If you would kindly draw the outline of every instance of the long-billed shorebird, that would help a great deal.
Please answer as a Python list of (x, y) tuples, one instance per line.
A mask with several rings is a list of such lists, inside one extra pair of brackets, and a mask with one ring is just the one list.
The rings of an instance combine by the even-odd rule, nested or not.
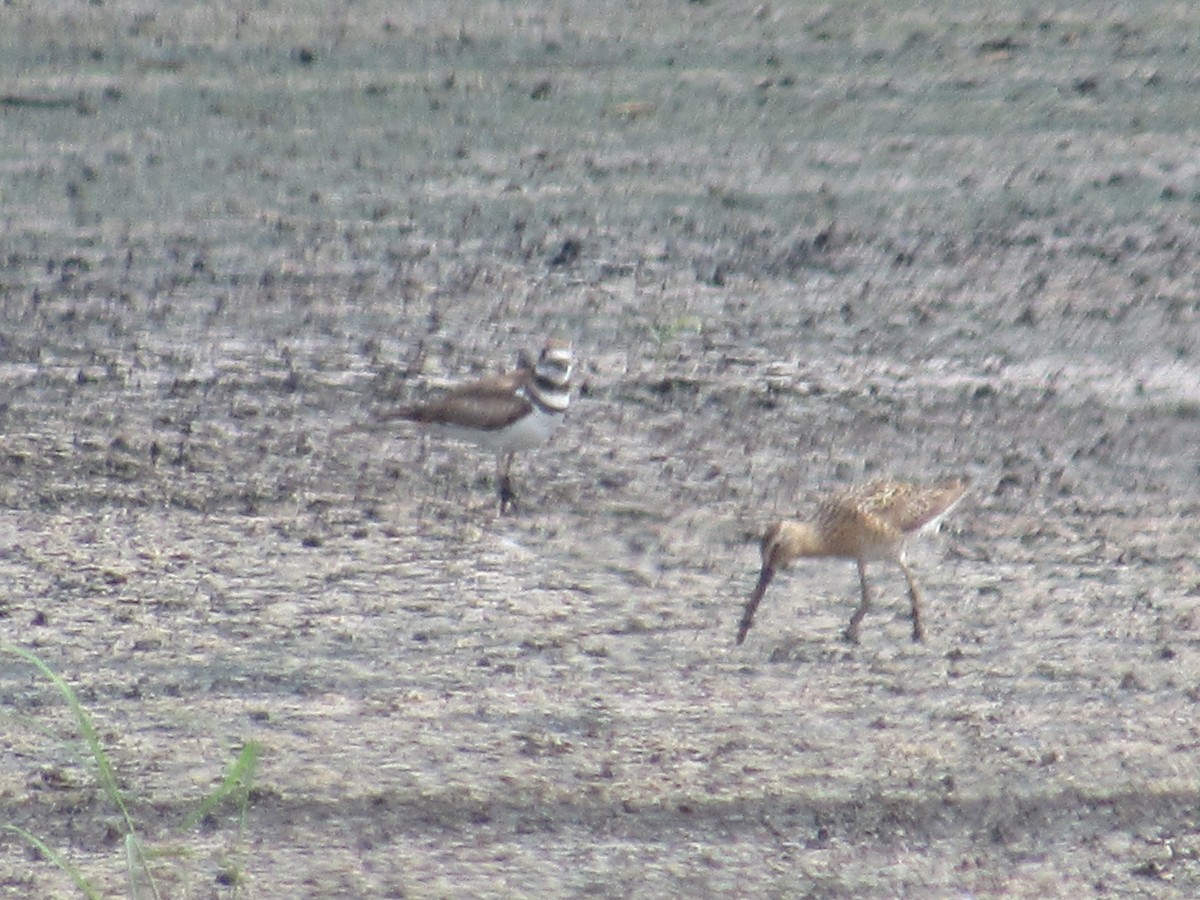
[(431, 402), (394, 411), (380, 417), (380, 421), (406, 420), (437, 428), (450, 436), (469, 441), (496, 453), (498, 490), (501, 514), (516, 504), (510, 472), (515, 452), (535, 447), (547, 441), (562, 421), (569, 406), (574, 359), (571, 344), (551, 338), (545, 344), (536, 362), (523, 353), (515, 370), (456, 387)]
[(813, 520), (804, 522), (786, 520), (774, 523), (766, 530), (761, 543), (762, 569), (757, 583), (745, 606), (735, 642), (742, 644), (753, 622), (754, 615), (775, 573), (801, 557), (849, 558), (857, 563), (861, 587), (861, 600), (843, 636), (851, 643), (858, 643), (861, 622), (870, 607), (870, 593), (865, 568), (868, 561), (895, 560), (903, 571), (908, 584), (913, 624), (913, 641), (924, 641), (925, 629), (921, 619), (922, 596), (905, 556), (906, 541), (919, 533), (936, 531), (944, 517), (960, 502), (970, 485), (969, 478), (954, 478), (929, 486), (889, 480), (872, 481), (826, 497), (819, 503)]

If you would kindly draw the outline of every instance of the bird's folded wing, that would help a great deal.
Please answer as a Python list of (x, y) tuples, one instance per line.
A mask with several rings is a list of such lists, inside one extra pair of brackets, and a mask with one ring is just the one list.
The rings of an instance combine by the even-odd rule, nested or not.
[(522, 394), (516, 394), (509, 384), (485, 385), (474, 385), (451, 392), (428, 404), (403, 411), (400, 417), (427, 424), (451, 425), (490, 431), (504, 428), (531, 411), (530, 401)]
[(956, 504), (965, 492), (968, 484), (967, 480), (951, 480), (930, 488), (918, 488), (906, 485), (886, 497), (881, 497), (879, 504), (868, 512), (906, 534), (920, 531), (939, 519)]

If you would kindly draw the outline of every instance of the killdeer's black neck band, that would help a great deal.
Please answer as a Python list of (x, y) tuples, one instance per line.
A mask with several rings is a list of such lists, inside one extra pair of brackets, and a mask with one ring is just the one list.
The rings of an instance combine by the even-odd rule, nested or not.
[(569, 387), (557, 384), (550, 380), (540, 376), (535, 376), (525, 393), (530, 401), (542, 411), (551, 414), (564, 413), (568, 407), (570, 399)]

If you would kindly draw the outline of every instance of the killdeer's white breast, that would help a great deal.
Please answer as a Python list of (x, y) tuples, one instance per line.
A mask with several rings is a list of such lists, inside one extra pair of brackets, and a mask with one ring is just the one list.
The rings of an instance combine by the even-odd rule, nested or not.
[(486, 450), (503, 453), (532, 449), (544, 443), (551, 437), (563, 420), (563, 413), (549, 413), (532, 404), (531, 408), (509, 424), (490, 429), (446, 422), (438, 424), (438, 430), (447, 436), (471, 442)]

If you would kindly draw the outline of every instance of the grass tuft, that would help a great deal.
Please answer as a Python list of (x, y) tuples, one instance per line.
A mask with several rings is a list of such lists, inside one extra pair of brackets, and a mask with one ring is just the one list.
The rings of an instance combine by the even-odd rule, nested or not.
[(16, 825), (10, 823), (4, 825), (4, 829), (15, 833), (70, 876), (82, 893), (91, 900), (102, 900), (102, 895), (89, 883), (76, 866), (60, 854), (44, 843), (41, 839)]
[(201, 802), (200, 806), (189, 816), (184, 825), (186, 829), (193, 828), (226, 798), (234, 796), (239, 805), (239, 826), (244, 827), (250, 791), (257, 769), (263, 746), (258, 741), (249, 741), (244, 746), (238, 756), (231, 765), (221, 784)]
[[(105, 794), (121, 814), (125, 829), (123, 842), (127, 882), (131, 896), (141, 896), (140, 884), (144, 883), (155, 900), (161, 900), (161, 893), (150, 869), (150, 860), (161, 858), (165, 854), (148, 851), (140, 838), (108, 757), (100, 741), (90, 715), (80, 702), (70, 685), (33, 652), (11, 645), (3, 645), (2, 650), (20, 657), (42, 673), (59, 691), (66, 701), (95, 763), (100, 784)], [(184, 823), (184, 830), (192, 829), (226, 799), (233, 798), (239, 806), (239, 837), (244, 831), (250, 794), (263, 749), (258, 741), (248, 741), (230, 765), (220, 785), (202, 800), (197, 808)], [(70, 876), (82, 893), (91, 900), (102, 896), (76, 866), (35, 835), (11, 823), (3, 828), (15, 833)], [(239, 869), (230, 883), (236, 888), (243, 880)]]

